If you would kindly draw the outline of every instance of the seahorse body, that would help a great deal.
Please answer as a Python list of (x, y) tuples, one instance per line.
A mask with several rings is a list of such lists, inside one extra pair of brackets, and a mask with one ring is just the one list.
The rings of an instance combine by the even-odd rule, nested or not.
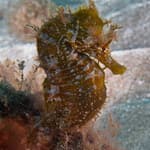
[(124, 73), (125, 68), (119, 64), (111, 58), (110, 54), (106, 53), (105, 49), (109, 49), (107, 44), (106, 47), (101, 47), (105, 41), (102, 37), (103, 33), (103, 27), (105, 24), (103, 20), (99, 16), (95, 6), (93, 5), (92, 5), (79, 8), (79, 10), (73, 13), (68, 14), (63, 13), (63, 8), (60, 13), (46, 22), (41, 28), (38, 33), (37, 38), (37, 48), (40, 62), (41, 66), (46, 72), (47, 76), (43, 84), (44, 88), (44, 92), (45, 104), (47, 113), (47, 117), (46, 121), (50, 127), (55, 128), (68, 128), (78, 126), (82, 126), (96, 115), (100, 110), (105, 101), (106, 97), (105, 76), (104, 71), (97, 62), (90, 57), (93, 57), (99, 61), (101, 61), (105, 66), (109, 68), (115, 73)]

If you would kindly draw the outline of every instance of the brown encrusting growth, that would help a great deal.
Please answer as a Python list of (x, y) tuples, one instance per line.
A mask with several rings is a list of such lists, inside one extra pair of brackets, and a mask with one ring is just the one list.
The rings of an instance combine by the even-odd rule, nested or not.
[(110, 69), (114, 74), (122, 74), (126, 70), (125, 67), (116, 62), (111, 56), (109, 48), (109, 45), (115, 37), (115, 33), (116, 29), (120, 28), (118, 25), (110, 23), (109, 21), (104, 20), (100, 17), (96, 8), (93, 2), (91, 0), (89, 6), (83, 6), (73, 13), (71, 12), (66, 13), (63, 8), (60, 8), (57, 15), (46, 22), (41, 28), (38, 32), (37, 39), (37, 48), (39, 57), (40, 65), (44, 70), (47, 76), (43, 84), (44, 90), (45, 103), (46, 113), (45, 117), (44, 124), (47, 124), (50, 128), (57, 129), (68, 129), (82, 126), (97, 115), (104, 103), (106, 98), (105, 76), (104, 69), (100, 65), (101, 62), (105, 67)]
[(16, 119), (6, 118), (8, 119), (5, 119), (1, 121), (0, 122), (0, 149), (3, 150), (13, 150), (11, 149), (20, 150), (25, 150), (26, 146), (25, 142), (27, 133), (27, 128), (25, 124), (21, 121), (19, 121)]

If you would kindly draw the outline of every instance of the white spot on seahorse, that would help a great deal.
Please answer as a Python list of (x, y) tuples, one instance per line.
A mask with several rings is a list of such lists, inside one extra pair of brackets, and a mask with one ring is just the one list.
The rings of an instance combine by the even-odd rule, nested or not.
[(59, 86), (55, 85), (51, 85), (50, 91), (49, 89), (48, 92), (51, 96), (55, 96), (57, 93), (58, 95), (60, 91)]

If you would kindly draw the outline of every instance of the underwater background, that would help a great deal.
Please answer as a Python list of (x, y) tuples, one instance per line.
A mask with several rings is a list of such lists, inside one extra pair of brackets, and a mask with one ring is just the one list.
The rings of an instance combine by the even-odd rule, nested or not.
[[(109, 94), (108, 101), (108, 105), (104, 109), (100, 119), (96, 123), (96, 128), (101, 130), (107, 128), (107, 119), (111, 113), (120, 125), (120, 128), (116, 137), (115, 135), (115, 140), (126, 150), (149, 150), (150, 148), (150, 91), (150, 24), (150, 0), (95, 0), (96, 5), (100, 13), (105, 18), (110, 19), (124, 27), (118, 31), (118, 41), (113, 43), (111, 46), (112, 51), (114, 51), (114, 56), (122, 61), (126, 65), (127, 63), (128, 72), (122, 77), (116, 78), (112, 78), (109, 73), (108, 77), (110, 84), (108, 83), (109, 88), (108, 89)], [(9, 10), (18, 0), (0, 0), (0, 62), (8, 58), (15, 60), (16, 58), (22, 60), (22, 59), (27, 61), (27, 65), (26, 70), (29, 70), (30, 66), (33, 62), (32, 62), (31, 58), (36, 55), (35, 48), (36, 47), (34, 42), (24, 42), (20, 40), (15, 36), (9, 32), (7, 21), (7, 17)], [(73, 9), (81, 4), (85, 4), (88, 2), (85, 0), (52, 0), (57, 5), (61, 5), (65, 6), (68, 5)], [(115, 91), (112, 95), (112, 92), (115, 88)], [(114, 103), (110, 102), (115, 99)]]

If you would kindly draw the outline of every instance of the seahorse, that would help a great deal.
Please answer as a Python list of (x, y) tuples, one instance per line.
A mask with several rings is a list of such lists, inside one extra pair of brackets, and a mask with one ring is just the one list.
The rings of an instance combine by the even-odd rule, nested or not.
[[(46, 117), (45, 121), (48, 126), (54, 129), (65, 129), (77, 127), (80, 127), (84, 125), (98, 114), (106, 100), (105, 72), (100, 63), (102, 63), (105, 67), (110, 69), (114, 74), (120, 74), (125, 73), (126, 67), (120, 64), (111, 57), (110, 49), (109, 46), (114, 38), (114, 34), (118, 26), (114, 25), (110, 22), (105, 20), (100, 17), (95, 5), (91, 0), (89, 6), (83, 6), (79, 7), (76, 11), (72, 12), (69, 9), (69, 12), (65, 12), (64, 8), (60, 8), (57, 14), (42, 25), (38, 32), (37, 37), (37, 48), (40, 65), (44, 70), (47, 76), (43, 83), (45, 104)], [(105, 28), (108, 28), (107, 33)]]

